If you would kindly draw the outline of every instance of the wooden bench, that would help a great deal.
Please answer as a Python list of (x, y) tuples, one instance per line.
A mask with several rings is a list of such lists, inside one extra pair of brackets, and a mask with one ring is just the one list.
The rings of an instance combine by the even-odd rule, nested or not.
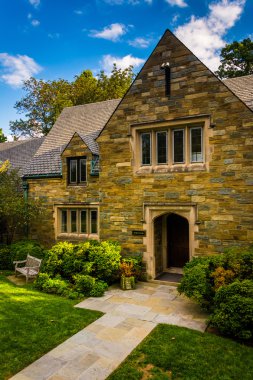
[[(42, 260), (32, 256), (31, 257), (28, 253), (26, 260), (19, 261), (15, 261), (13, 262), (15, 265), (15, 276), (17, 276), (18, 272), (20, 275), (24, 275), (26, 278), (26, 283), (27, 283), (29, 278), (34, 278), (38, 275), (40, 268)], [(18, 266), (21, 264), (23, 264), (22, 266)]]

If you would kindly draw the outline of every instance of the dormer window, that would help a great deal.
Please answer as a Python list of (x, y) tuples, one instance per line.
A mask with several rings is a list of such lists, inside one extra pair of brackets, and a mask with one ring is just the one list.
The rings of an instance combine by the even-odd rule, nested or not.
[(68, 161), (68, 183), (71, 185), (76, 185), (85, 184), (87, 180), (87, 162), (86, 157), (77, 157), (73, 158), (69, 158)]

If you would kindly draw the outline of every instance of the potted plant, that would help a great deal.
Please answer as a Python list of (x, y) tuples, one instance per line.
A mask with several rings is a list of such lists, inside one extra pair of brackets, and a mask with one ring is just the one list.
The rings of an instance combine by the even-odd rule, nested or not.
[(122, 290), (128, 290), (135, 289), (135, 277), (134, 275), (135, 271), (134, 266), (134, 262), (130, 259), (122, 259), (122, 260), (120, 264), (121, 282), (120, 282)]

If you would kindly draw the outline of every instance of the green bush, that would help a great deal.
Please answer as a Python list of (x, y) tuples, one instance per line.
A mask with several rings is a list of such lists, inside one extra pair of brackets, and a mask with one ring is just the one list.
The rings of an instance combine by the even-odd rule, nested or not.
[(35, 241), (24, 240), (17, 242), (10, 245), (4, 245), (0, 246), (0, 270), (13, 270), (14, 266), (13, 261), (24, 260), (27, 256), (28, 253), (32, 256), (43, 259), (46, 252), (44, 248), (40, 246), (40, 244)]
[(100, 297), (104, 295), (104, 293), (108, 288), (108, 286), (106, 282), (102, 281), (96, 281), (92, 289), (91, 290), (89, 295), (93, 297)]
[(214, 298), (214, 311), (210, 318), (211, 325), (218, 328), (224, 334), (244, 339), (249, 339), (253, 338), (253, 280), (248, 280), (238, 281), (238, 280), (228, 285), (220, 287), (217, 292)]
[(74, 245), (74, 244), (66, 242), (60, 242), (53, 246), (48, 252), (45, 259), (43, 267), (43, 271), (47, 273), (52, 277), (56, 276), (57, 274), (71, 281), (74, 274), (80, 273), (85, 275), (89, 275), (107, 281), (112, 282), (116, 277), (120, 260), (120, 246), (116, 243), (108, 241), (100, 242), (92, 240), (84, 243)]
[(11, 254), (10, 246), (1, 245), (0, 248), (0, 270), (12, 270), (14, 266), (13, 267), (13, 263), (14, 259), (13, 260), (14, 255)]
[(195, 300), (203, 307), (210, 310), (214, 307), (214, 296), (221, 285), (228, 285), (236, 280), (253, 279), (253, 247), (242, 251), (238, 248), (234, 248), (227, 250), (224, 254), (212, 255), (204, 257), (195, 258), (184, 266), (184, 275), (180, 284), (178, 287), (178, 291)]
[(92, 275), (97, 278), (107, 282), (108, 283), (112, 283), (118, 278), (119, 274), (118, 270), (121, 257), (120, 253), (121, 249), (117, 242), (107, 241), (100, 242), (100, 243), (96, 241), (92, 241), (89, 248), (88, 253), (88, 260), (93, 264), (92, 269)]
[(64, 260), (68, 262), (70, 262), (69, 257), (69, 255), (72, 259), (74, 255), (74, 246), (72, 243), (66, 242), (60, 242), (56, 244), (47, 252), (43, 265), (42, 270), (47, 273), (52, 277), (56, 276), (57, 274), (62, 276), (65, 277), (64, 274), (63, 266)]
[(83, 294), (84, 295), (88, 296), (93, 288), (95, 284), (95, 278), (94, 278), (89, 275), (86, 275), (78, 274), (73, 276), (74, 282), (75, 284), (74, 289), (78, 292)]
[(69, 289), (69, 283), (63, 280), (59, 277), (54, 278), (50, 278), (48, 274), (44, 273), (40, 273), (37, 277), (35, 285), (36, 287), (37, 288), (45, 292), (45, 293), (49, 293), (61, 295), (68, 295)]

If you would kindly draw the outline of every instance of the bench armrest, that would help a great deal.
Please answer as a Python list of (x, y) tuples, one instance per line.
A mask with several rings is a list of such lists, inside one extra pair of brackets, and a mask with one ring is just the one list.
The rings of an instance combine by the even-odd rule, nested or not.
[(23, 260), (21, 261), (13, 261), (13, 264), (24, 263), (28, 260)]

